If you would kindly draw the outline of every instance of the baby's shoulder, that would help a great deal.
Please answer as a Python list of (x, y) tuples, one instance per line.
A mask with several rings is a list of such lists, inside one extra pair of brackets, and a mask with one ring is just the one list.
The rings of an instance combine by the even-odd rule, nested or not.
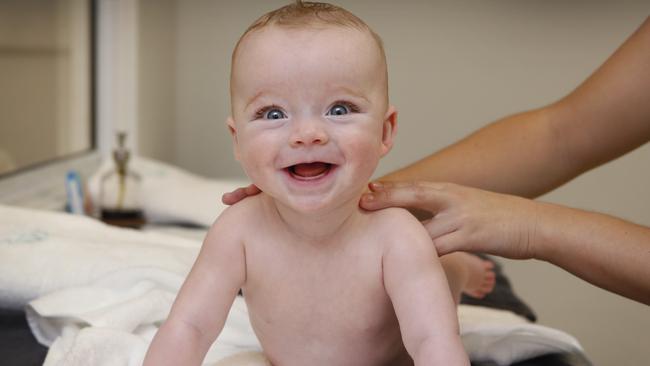
[(388, 208), (372, 212), (372, 222), (371, 231), (375, 233), (389, 248), (393, 246), (401, 246), (405, 242), (422, 243), (422, 245), (430, 245), (430, 238), (428, 233), (420, 221), (408, 211), (402, 208)]
[(262, 193), (254, 196), (250, 196), (245, 198), (233, 205), (229, 206), (219, 214), (217, 221), (222, 220), (245, 220), (250, 217), (261, 211), (262, 202)]
[(256, 195), (244, 199), (233, 205), (229, 206), (220, 213), (211, 227), (210, 231), (216, 230), (222, 232), (237, 231), (241, 232), (241, 228), (246, 227), (250, 224), (257, 221), (257, 218), (261, 211), (260, 195)]
[(382, 227), (389, 227), (393, 226), (406, 228), (421, 227), (421, 223), (407, 210), (403, 208), (393, 207), (387, 208), (371, 212), (372, 222), (375, 225)]

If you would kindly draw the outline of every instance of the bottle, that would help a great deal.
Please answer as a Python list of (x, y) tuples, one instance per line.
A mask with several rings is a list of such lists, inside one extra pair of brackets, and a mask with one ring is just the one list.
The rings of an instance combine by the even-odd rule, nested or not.
[(100, 186), (100, 195), (99, 199), (101, 220), (109, 224), (126, 227), (137, 228), (141, 227), (145, 222), (139, 199), (141, 180), (141, 176), (129, 168), (130, 153), (126, 146), (126, 132), (117, 132), (117, 146), (113, 152), (114, 167), (102, 176)]

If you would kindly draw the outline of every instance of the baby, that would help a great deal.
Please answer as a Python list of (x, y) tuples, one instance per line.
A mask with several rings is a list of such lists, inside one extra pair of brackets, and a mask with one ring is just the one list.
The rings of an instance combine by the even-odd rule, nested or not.
[(491, 290), (493, 274), (488, 263), (464, 253), (446, 258), (450, 285), (429, 236), (420, 223), (405, 210), (393, 208), (371, 213), (358, 209), (358, 201), (380, 158), (390, 151), (396, 130), (396, 109), (388, 103), (386, 60), (380, 39), (359, 17), (330, 4), (297, 2), (264, 15), (243, 34), (232, 55), (231, 88), (232, 116), (226, 120), (233, 139), (235, 156), (251, 180), (265, 193), (248, 198), (224, 211), (209, 231), (195, 265), (179, 293), (168, 318), (155, 337), (146, 356), (145, 365), (199, 365), (221, 331), (230, 307), (241, 287), (253, 327), (269, 363), (278, 366), (325, 365), (329, 366), (470, 365), (460, 339), (454, 300), (462, 290), (479, 295)]

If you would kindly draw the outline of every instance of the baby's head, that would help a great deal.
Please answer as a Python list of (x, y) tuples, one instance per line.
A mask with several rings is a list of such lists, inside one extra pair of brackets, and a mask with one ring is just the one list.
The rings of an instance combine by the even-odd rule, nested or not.
[(299, 1), (266, 14), (253, 23), (240, 39), (232, 55), (231, 78), (231, 115), (228, 119), (228, 125), (233, 136), (235, 155), (252, 181), (264, 191), (284, 204), (303, 210), (317, 210), (343, 199), (356, 201), (381, 157), (390, 150), (395, 131), (396, 111), (388, 102), (386, 60), (380, 38), (360, 19), (342, 8), (328, 4)]
[(367, 36), (365, 41), (373, 44), (378, 52), (376, 55), (381, 63), (381, 74), (375, 76), (380, 79), (384, 92), (384, 97), (388, 103), (388, 88), (386, 58), (382, 40), (364, 21), (345, 9), (332, 4), (316, 2), (304, 2), (299, 0), (294, 3), (269, 12), (265, 14), (252, 23), (240, 38), (233, 51), (231, 63), (231, 97), (234, 91), (237, 61), (241, 45), (247, 38), (249, 34), (263, 30), (268, 27), (277, 27), (297, 31), (315, 31), (335, 28), (351, 30), (355, 30)]

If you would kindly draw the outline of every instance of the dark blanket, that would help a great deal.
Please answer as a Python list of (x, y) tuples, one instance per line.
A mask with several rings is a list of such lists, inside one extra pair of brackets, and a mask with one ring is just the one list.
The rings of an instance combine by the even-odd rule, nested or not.
[(42, 366), (48, 349), (38, 343), (32, 334), (26, 322), (25, 313), (21, 311), (0, 309), (0, 364), (10, 366)]
[[(582, 355), (574, 354), (551, 354), (547, 355), (541, 356), (535, 358), (519, 362), (511, 365), (512, 366), (592, 366), (592, 363)], [(490, 362), (484, 362), (478, 363), (472, 362), (471, 366), (498, 366), (497, 364)]]

